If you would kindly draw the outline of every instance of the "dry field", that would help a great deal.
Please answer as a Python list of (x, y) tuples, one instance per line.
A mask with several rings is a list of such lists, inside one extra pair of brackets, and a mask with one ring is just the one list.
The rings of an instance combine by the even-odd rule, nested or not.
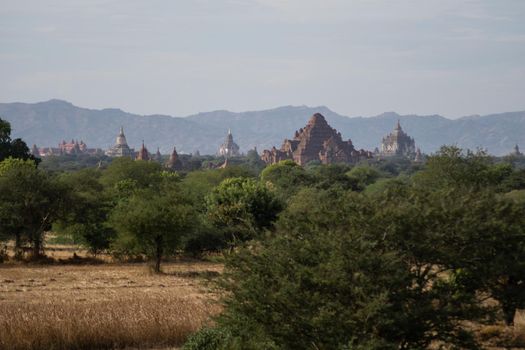
[(158, 275), (151, 274), (146, 264), (54, 265), (0, 264), (0, 349), (64, 349), (173, 347), (181, 345), (189, 335), (210, 321), (210, 316), (218, 313), (220, 308), (215, 302), (216, 296), (207, 285), (205, 276), (212, 277), (218, 274), (223, 267), (219, 264), (200, 262), (165, 263), (163, 269), (166, 273)]

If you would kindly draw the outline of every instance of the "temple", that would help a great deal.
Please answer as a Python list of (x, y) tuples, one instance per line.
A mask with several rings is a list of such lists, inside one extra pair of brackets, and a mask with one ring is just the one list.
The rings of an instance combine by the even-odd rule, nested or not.
[(169, 160), (165, 163), (166, 168), (173, 170), (181, 170), (182, 168), (182, 163), (180, 159), (176, 150), (176, 146), (175, 148), (174, 146), (172, 154), (170, 156)]
[(145, 146), (143, 140), (141, 148), (137, 153), (135, 157), (136, 160), (142, 160), (147, 161), (152, 160), (152, 158), (149, 152)]
[(112, 157), (125, 157), (123, 156), (134, 158), (134, 154), (135, 154), (134, 150), (129, 147), (127, 143), (126, 138), (123, 131), (123, 129), (121, 126), (119, 135), (117, 136), (115, 145), (109, 149), (105, 152), (106, 155)]
[(162, 156), (160, 152), (160, 148), (158, 147), (157, 146), (157, 150), (155, 154), (151, 156), (152, 160), (159, 162), (162, 162)]
[(311, 161), (319, 161), (323, 164), (342, 163), (355, 163), (362, 159), (367, 159), (372, 157), (372, 153), (364, 150), (356, 150), (353, 145), (351, 140), (343, 141), (341, 134), (331, 127), (320, 113), (316, 113), (310, 119), (305, 127), (295, 132), (293, 140), (285, 139), (280, 149), (274, 147), (270, 150), (264, 150), (261, 157), (264, 162), (268, 164), (274, 164), (282, 160), (292, 160), (301, 166)]
[(398, 121), (393, 131), (382, 139), (381, 147), (380, 152), (380, 156), (388, 157), (395, 156), (414, 158), (416, 154), (416, 150), (415, 143), (414, 139), (406, 134), (402, 129), (399, 120)]
[(67, 142), (64, 140), (58, 144), (58, 147), (45, 147), (39, 148), (35, 145), (32, 145), (31, 152), (34, 156), (41, 157), (49, 156), (53, 155), (57, 156), (62, 155), (79, 155), (83, 154), (90, 155), (98, 155), (103, 153), (102, 149), (96, 148), (88, 148), (86, 144), (81, 140), (80, 142), (77, 140), (71, 140), (71, 142)]
[(218, 151), (217, 155), (227, 157), (225, 158), (231, 157), (240, 156), (239, 147), (233, 140), (233, 137), (231, 133), (231, 130), (228, 130), (228, 133), (225, 141), (220, 147)]

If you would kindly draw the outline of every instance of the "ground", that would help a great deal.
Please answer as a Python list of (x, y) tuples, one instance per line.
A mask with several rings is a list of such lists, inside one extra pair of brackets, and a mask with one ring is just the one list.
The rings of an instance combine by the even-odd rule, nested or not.
[(163, 274), (152, 274), (147, 264), (130, 264), (108, 263), (93, 265), (54, 264), (50, 265), (0, 264), (0, 349), (34, 349), (51, 348), (60, 349), (104, 347), (165, 347), (180, 346), (189, 334), (210, 322), (210, 317), (219, 312), (216, 295), (208, 282), (220, 273), (222, 266), (216, 263), (181, 261), (163, 264)]

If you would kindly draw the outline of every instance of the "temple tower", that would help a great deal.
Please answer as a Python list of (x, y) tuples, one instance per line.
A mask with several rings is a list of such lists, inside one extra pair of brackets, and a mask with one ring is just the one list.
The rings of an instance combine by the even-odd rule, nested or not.
[(382, 156), (388, 157), (393, 156), (399, 156), (413, 158), (416, 153), (415, 141), (402, 130), (400, 123), (399, 119), (393, 131), (382, 139), (380, 154)]
[(121, 157), (125, 156), (133, 158), (134, 156), (134, 150), (129, 147), (127, 143), (126, 138), (124, 134), (123, 128), (121, 125), (120, 131), (116, 139), (116, 142), (114, 146), (109, 149), (105, 152), (106, 155), (112, 157)]
[(136, 160), (142, 160), (147, 161), (151, 160), (150, 154), (145, 146), (144, 141), (142, 141), (142, 145), (140, 150), (139, 151), (136, 156)]
[(180, 159), (176, 150), (176, 146), (175, 148), (174, 146), (172, 154), (170, 156), (169, 160), (167, 161), (165, 166), (170, 169), (173, 170), (181, 170), (182, 168), (182, 163)]
[(239, 146), (234, 142), (231, 130), (228, 130), (228, 133), (225, 141), (220, 147), (217, 154), (220, 156), (228, 157), (232, 157), (239, 156), (240, 154), (239, 150)]

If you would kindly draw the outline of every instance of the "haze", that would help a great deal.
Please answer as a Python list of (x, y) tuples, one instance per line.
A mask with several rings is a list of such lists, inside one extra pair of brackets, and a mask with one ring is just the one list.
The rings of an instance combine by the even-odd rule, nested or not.
[(95, 0), (85, 1), (59, 0), (10, 1), (0, 0), (0, 102), (33, 102), (57, 98), (90, 108), (118, 107), (135, 113), (148, 114), (159, 113), (182, 116), (202, 111), (225, 109), (236, 111), (265, 109), (283, 105), (325, 105), (342, 114), (368, 116), (390, 111), (406, 114), (440, 114), (450, 117), (525, 109), (525, 1), (459, 1), (455, 0), (409, 1), (222, 0), (166, 1)]

